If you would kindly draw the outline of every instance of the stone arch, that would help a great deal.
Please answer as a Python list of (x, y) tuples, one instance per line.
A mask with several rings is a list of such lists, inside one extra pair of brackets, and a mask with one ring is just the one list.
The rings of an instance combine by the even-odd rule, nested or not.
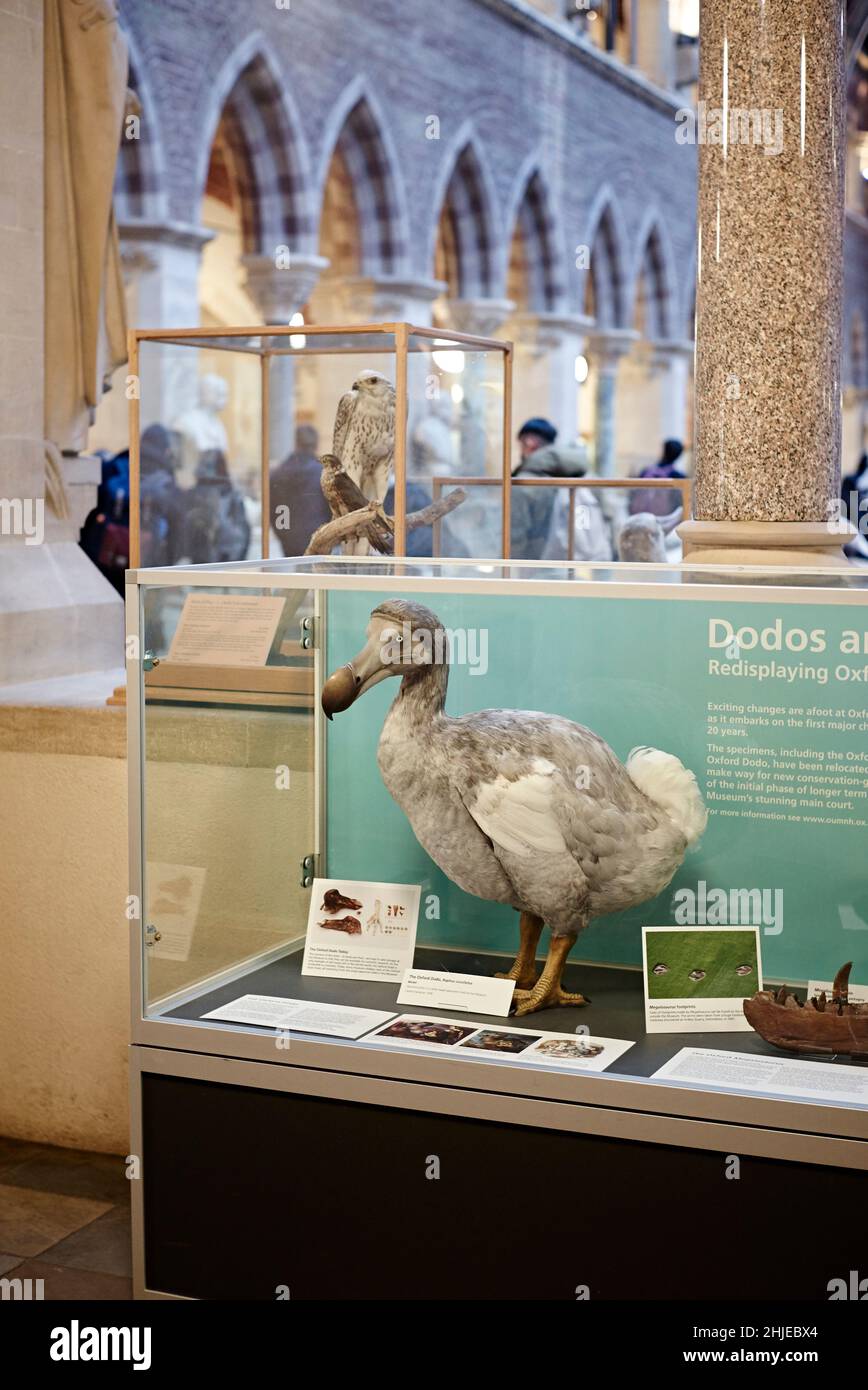
[[(502, 277), (502, 252), (498, 229), (497, 202), (492, 178), (483, 151), (469, 126), (464, 126), (444, 162), (434, 204), (435, 216), (429, 255), (429, 265), (433, 265), (436, 278), (446, 279), (451, 298), (472, 299), (493, 297)], [(438, 246), (447, 250), (446, 264), (437, 265)]]
[[(527, 309), (536, 312), (552, 312), (562, 307), (565, 296), (562, 241), (556, 221), (548, 188), (536, 160), (528, 160), (522, 168), (516, 181), (506, 225), (510, 230), (510, 243), (513, 247), (518, 236), (523, 252), (523, 268), (527, 285)], [(507, 284), (507, 298), (515, 298)]]
[(583, 246), (588, 248), (590, 261), (584, 280), (585, 309), (594, 319), (597, 327), (602, 329), (627, 327), (626, 314), (629, 290), (625, 249), (626, 243), (623, 218), (613, 191), (606, 184), (598, 193), (591, 207)]
[(320, 210), (323, 206), (329, 170), (336, 153), (348, 171), (357, 215), (360, 244), (360, 268), (363, 274), (395, 274), (406, 270), (409, 252), (408, 221), (406, 199), (397, 156), (387, 125), (375, 100), (361, 77), (349, 86), (329, 119), (317, 181)]
[(259, 34), (253, 34), (230, 56), (214, 83), (205, 140), (199, 161), (198, 196), (204, 194), (213, 146), (219, 135), (226, 143), (241, 211), (243, 252), (273, 256), (278, 246), (286, 245), (295, 251), (313, 252), (314, 221), (311, 212), (311, 185), (309, 163), (300, 125), (285, 82)]
[(648, 341), (665, 340), (676, 336), (676, 326), (679, 321), (679, 301), (673, 254), (664, 225), (656, 212), (650, 211), (645, 215), (637, 241), (637, 252), (631, 275), (631, 297), (634, 323), (638, 314), (640, 322), (636, 325)]
[(122, 132), (114, 184), (114, 204), (118, 222), (127, 222), (133, 220), (160, 221), (167, 216), (167, 200), (163, 146), (158, 109), (144, 68), (129, 32), (125, 30), (124, 35), (128, 46), (129, 58), (128, 86), (136, 93), (140, 107), (137, 138), (128, 138), (126, 121)]

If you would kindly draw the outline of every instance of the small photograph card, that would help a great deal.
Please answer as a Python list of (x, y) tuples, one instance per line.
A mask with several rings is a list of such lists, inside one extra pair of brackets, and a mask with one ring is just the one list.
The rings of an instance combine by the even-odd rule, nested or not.
[(514, 981), (485, 976), (415, 969), (409, 969), (404, 976), (397, 998), (399, 1004), (422, 1006), (478, 1013), (493, 1016), (508, 1017), (515, 986)]
[(301, 1033), (319, 1034), (352, 1039), (356, 1039), (395, 1015), (391, 1012), (356, 1008), (277, 997), (247, 994), (206, 1014), (204, 1018), (243, 1023), (265, 1028), (271, 1028)]
[(168, 662), (241, 667), (265, 666), (284, 607), (284, 598), (259, 595), (223, 595), (194, 592), (187, 595), (168, 654)]
[(714, 927), (645, 927), (642, 932), (646, 1030), (651, 1033), (752, 1031), (743, 1013), (743, 1001), (763, 988), (758, 928)]
[(314, 879), (301, 974), (322, 977), (384, 981), (400, 983), (413, 963), (421, 893), (420, 885), (381, 883), (340, 879)]
[(440, 1051), (453, 1048), (479, 1031), (480, 1026), (477, 1022), (459, 1023), (451, 1019), (405, 1014), (398, 1017), (384, 1027), (379, 1029), (367, 1039), (382, 1038), (394, 1044), (406, 1045)]
[(600, 1072), (604, 1070), (636, 1044), (631, 1040), (615, 1039), (587, 1034), (568, 1034), (546, 1033), (522, 1058), (530, 1063), (552, 1065), (573, 1070)]
[(605, 1038), (584, 1034), (557, 1034), (538, 1029), (526, 1029), (492, 1026), (433, 1016), (404, 1014), (377, 1030), (366, 1041), (382, 1039), (394, 1044), (436, 1051), (453, 1056), (470, 1056), (477, 1060), (509, 1059), (538, 1065), (552, 1065), (573, 1070), (602, 1071), (635, 1044), (631, 1041)]

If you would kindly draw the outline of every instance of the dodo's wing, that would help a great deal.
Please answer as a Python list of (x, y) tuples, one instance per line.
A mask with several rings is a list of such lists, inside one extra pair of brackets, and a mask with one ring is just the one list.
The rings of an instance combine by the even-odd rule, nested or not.
[(512, 854), (527, 856), (540, 852), (556, 854), (568, 852), (556, 805), (560, 774), (554, 764), (543, 758), (535, 758), (524, 773), (509, 777), (499, 772), (462, 789), (463, 799), (471, 816), (495, 847)]
[(343, 461), (343, 452), (358, 393), (351, 389), (340, 398), (337, 409), (334, 426), (332, 452)]

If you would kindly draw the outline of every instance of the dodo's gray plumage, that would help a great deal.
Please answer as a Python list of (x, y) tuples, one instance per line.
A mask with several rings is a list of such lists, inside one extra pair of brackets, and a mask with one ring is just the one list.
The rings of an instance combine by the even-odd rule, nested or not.
[[(671, 881), (688, 847), (702, 834), (707, 816), (694, 776), (675, 756), (654, 749), (636, 748), (625, 766), (595, 732), (566, 718), (542, 712), (490, 709), (453, 717), (444, 713), (448, 676), (446, 632), (436, 615), (422, 605), (396, 598), (372, 612), (366, 648), (331, 677), (322, 692), (323, 707), (330, 716), (350, 706), (363, 692), (390, 675), (402, 676), (401, 688), (385, 719), (378, 746), (378, 762), (385, 785), (407, 817), (418, 841), (443, 872), (463, 890), (485, 899), (512, 905), (522, 914), (521, 949), (509, 976), (516, 981), (515, 1012), (520, 1014), (557, 1004), (585, 1004), (583, 996), (563, 992), (559, 980), (567, 955), (579, 932), (594, 918), (638, 904), (657, 895)], [(537, 980), (534, 954), (543, 922), (551, 931), (549, 959)]]

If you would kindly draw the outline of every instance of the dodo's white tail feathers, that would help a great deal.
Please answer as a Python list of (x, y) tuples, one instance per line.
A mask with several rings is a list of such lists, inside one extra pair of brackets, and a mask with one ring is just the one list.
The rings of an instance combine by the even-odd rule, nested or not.
[(677, 757), (657, 749), (639, 747), (632, 750), (626, 764), (627, 772), (640, 791), (664, 811), (684, 835), (689, 845), (695, 843), (706, 829), (707, 812), (700, 793), (695, 776)]

